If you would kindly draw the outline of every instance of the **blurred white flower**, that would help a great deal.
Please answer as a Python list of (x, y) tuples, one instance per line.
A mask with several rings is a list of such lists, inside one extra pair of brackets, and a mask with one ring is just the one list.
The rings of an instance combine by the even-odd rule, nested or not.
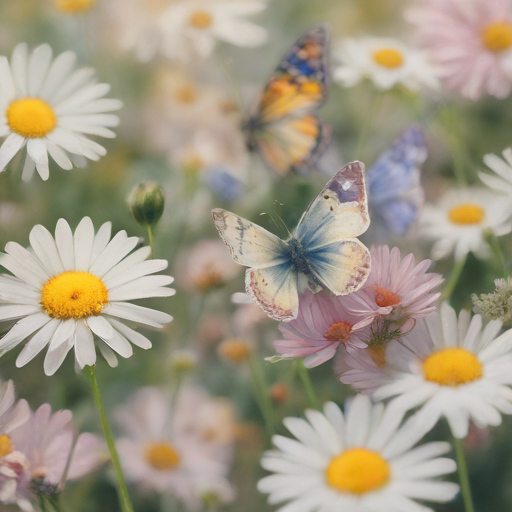
[(277, 512), (296, 512), (300, 511), (317, 512), (348, 511), (352, 512), (415, 511), (433, 512), (431, 508), (417, 504), (414, 500), (424, 500), (436, 502), (447, 502), (454, 498), (460, 488), (456, 483), (440, 481), (436, 478), (456, 471), (455, 461), (440, 456), (450, 451), (450, 443), (428, 443), (416, 448), (412, 447), (425, 435), (425, 430), (412, 420), (399, 427), (403, 416), (389, 406), (385, 409), (382, 404), (373, 405), (368, 397), (360, 395), (353, 399), (344, 414), (336, 404), (329, 402), (324, 405), (323, 412), (308, 409), (305, 413), (307, 420), (296, 418), (285, 418), (284, 424), (297, 440), (293, 440), (279, 435), (274, 436), (272, 440), (277, 450), (265, 452), (261, 463), (264, 469), (276, 473), (260, 480), (257, 487), (261, 492), (269, 494), (269, 505), (275, 505), (286, 501), (290, 503), (276, 509)]
[(52, 49), (46, 44), (39, 46), (29, 55), (27, 45), (23, 42), (14, 49), (10, 64), (6, 57), (0, 57), (0, 137), (7, 137), (0, 148), (0, 173), (23, 146), (27, 146), (27, 154), (23, 171), (23, 180), (30, 180), (36, 167), (43, 181), (49, 178), (49, 155), (62, 168), (68, 170), (75, 166), (84, 167), (86, 159), (97, 160), (106, 153), (105, 148), (87, 137), (91, 135), (112, 138), (116, 136), (110, 128), (118, 125), (119, 117), (109, 113), (118, 109), (123, 105), (119, 100), (103, 98), (111, 90), (108, 84), (95, 82), (93, 68), (74, 69), (77, 55), (70, 51), (62, 53), (52, 60)]
[[(481, 181), (494, 191), (500, 194), (505, 194), (510, 198), (512, 198), (512, 148), (508, 148), (503, 151), (504, 160), (494, 154), (488, 154), (483, 157), (484, 163), (496, 174), (492, 174), (481, 172), (479, 175)], [(509, 206), (512, 208), (512, 201)]]
[(256, 47), (265, 43), (267, 39), (267, 30), (245, 20), (244, 17), (263, 11), (266, 7), (266, 1), (258, 0), (186, 0), (174, 2), (166, 11), (161, 18), (161, 25), (163, 29), (163, 53), (170, 58), (175, 58), (187, 61), (196, 56), (207, 58), (213, 53), (217, 39), (240, 47)]
[(133, 395), (126, 406), (119, 407), (116, 413), (117, 423), (125, 435), (117, 441), (121, 463), (128, 478), (143, 488), (172, 493), (192, 508), (198, 507), (206, 492), (211, 493), (215, 491), (218, 496), (233, 496), (232, 488), (227, 478), (230, 470), (233, 452), (233, 419), (231, 406), (210, 397), (201, 388), (184, 387), (173, 404), (172, 398), (156, 388), (142, 388)]
[(139, 242), (139, 237), (128, 237), (125, 231), (118, 232), (111, 241), (111, 223), (104, 223), (96, 234), (90, 217), (84, 217), (73, 234), (65, 219), (58, 220), (54, 238), (42, 225), (35, 226), (30, 232), (30, 251), (13, 242), (6, 243), (6, 254), (0, 254), (0, 264), (15, 276), (0, 274), (0, 322), (20, 319), (0, 341), (0, 353), (4, 353), (30, 338), (15, 362), (18, 367), (24, 366), (49, 344), (44, 363), (45, 374), (51, 375), (56, 372), (70, 350), (74, 348), (77, 365), (81, 368), (96, 363), (95, 339), (103, 355), (112, 366), (118, 364), (113, 350), (123, 357), (129, 357), (134, 353), (130, 342), (144, 349), (151, 348), (151, 341), (118, 319), (159, 329), (173, 318), (169, 314), (132, 304), (126, 301), (150, 297), (165, 297), (173, 295), (175, 290), (165, 287), (173, 281), (172, 277), (163, 275), (149, 276), (168, 267), (166, 260), (147, 260), (151, 252), (150, 246), (133, 251)]
[(510, 218), (510, 200), (507, 196), (482, 188), (451, 189), (444, 194), (436, 205), (426, 204), (419, 221), (418, 234), (423, 237), (435, 241), (432, 250), (432, 258), (439, 259), (446, 257), (453, 252), (456, 260), (460, 260), (471, 251), (479, 258), (487, 258), (490, 253), (489, 247), (484, 238), (485, 232), (490, 232), (499, 237), (512, 231), (512, 225)]
[(333, 75), (334, 80), (344, 87), (352, 87), (365, 78), (370, 79), (378, 90), (388, 90), (400, 84), (411, 91), (417, 91), (423, 87), (437, 89), (439, 85), (435, 72), (423, 52), (409, 48), (398, 40), (383, 38), (368, 37), (359, 39), (347, 38), (340, 41), (335, 50), (335, 56), (340, 63), (334, 68)]

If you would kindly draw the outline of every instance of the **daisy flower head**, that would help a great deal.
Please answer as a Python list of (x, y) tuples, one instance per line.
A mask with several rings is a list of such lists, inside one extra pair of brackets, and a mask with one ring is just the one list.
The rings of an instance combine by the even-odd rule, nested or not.
[(297, 318), (285, 324), (280, 325), (279, 329), (283, 335), (284, 339), (274, 341), (274, 346), (280, 356), (271, 360), (286, 358), (303, 358), (304, 365), (309, 368), (317, 366), (333, 357), (340, 346), (350, 349), (364, 349), (367, 345), (365, 341), (370, 335), (370, 330), (366, 326), (365, 317), (359, 314), (350, 312), (350, 308), (355, 308), (358, 304), (351, 299), (353, 294), (345, 296), (335, 296), (322, 292), (315, 294), (307, 290), (300, 298)]
[(500, 194), (506, 194), (509, 198), (512, 197), (512, 148), (508, 148), (503, 151), (503, 159), (494, 154), (488, 154), (484, 156), (484, 162), (495, 174), (491, 174), (482, 172), (479, 175), (482, 182), (497, 193)]
[(133, 354), (131, 343), (145, 349), (151, 348), (151, 341), (131, 327), (139, 324), (159, 329), (173, 318), (168, 314), (126, 302), (135, 299), (172, 296), (176, 291), (166, 286), (173, 282), (173, 277), (162, 275), (149, 275), (164, 270), (167, 266), (166, 260), (147, 260), (151, 252), (150, 246), (137, 249), (139, 237), (128, 237), (125, 231), (120, 231), (111, 239), (111, 223), (104, 223), (95, 235), (92, 219), (84, 217), (74, 232), (63, 218), (58, 221), (54, 238), (48, 230), (39, 224), (30, 233), (31, 248), (27, 250), (15, 242), (7, 243), (4, 254), (0, 254), (0, 265), (14, 275), (0, 274), (0, 321), (17, 321), (0, 341), (0, 353), (4, 353), (28, 339), (16, 362), (17, 367), (25, 365), (49, 344), (44, 363), (46, 375), (53, 375), (61, 365), (69, 351), (74, 348), (76, 363), (81, 368), (94, 365), (96, 361), (95, 341), (103, 355), (112, 366), (118, 365), (115, 352), (126, 358)]
[(364, 79), (370, 79), (378, 90), (388, 90), (400, 85), (412, 91), (417, 91), (424, 87), (434, 89), (438, 88), (438, 81), (434, 71), (423, 52), (410, 48), (396, 39), (367, 37), (358, 39), (348, 38), (341, 40), (337, 46), (336, 55), (339, 63), (333, 72), (333, 79), (343, 87), (352, 87)]
[(265, 453), (262, 459), (262, 466), (275, 474), (259, 480), (258, 487), (261, 493), (269, 493), (269, 504), (274, 505), (287, 501), (291, 503), (278, 508), (276, 512), (306, 511), (311, 512), (328, 511), (373, 512), (407, 510), (433, 511), (429, 508), (415, 503), (415, 499), (442, 502), (450, 501), (458, 492), (458, 484), (436, 480), (436, 478), (454, 472), (457, 464), (451, 459), (439, 457), (450, 450), (450, 444), (442, 442), (430, 443), (413, 448), (426, 432), (416, 423), (409, 422), (400, 427), (401, 416), (389, 407), (385, 408), (382, 404), (373, 405), (368, 397), (360, 395), (355, 397), (344, 413), (332, 402), (326, 403), (322, 412), (311, 410), (305, 412), (306, 420), (295, 418), (285, 418), (284, 424), (297, 440), (290, 439), (282, 436), (274, 436), (272, 440), (277, 449)]
[(192, 387), (185, 387), (178, 396), (175, 407), (171, 410), (172, 401), (170, 396), (156, 388), (149, 387), (138, 390), (129, 400), (127, 405), (119, 407), (116, 413), (116, 419), (124, 435), (116, 441), (121, 462), (127, 478), (143, 489), (172, 493), (191, 508), (198, 508), (205, 493), (211, 494), (215, 490), (219, 496), (233, 496), (233, 490), (227, 478), (231, 467), (233, 441), (233, 437), (227, 435), (232, 428), (220, 405), (202, 390)]
[(446, 192), (440, 199), (437, 205), (426, 204), (419, 222), (419, 235), (435, 242), (432, 248), (432, 257), (437, 260), (446, 257), (453, 252), (457, 262), (465, 257), (470, 251), (480, 258), (487, 258), (490, 253), (489, 247), (485, 239), (485, 234), (490, 232), (499, 237), (512, 231), (512, 224), (510, 220), (510, 199), (506, 196), (481, 187), (463, 189), (453, 189)]
[(75, 69), (76, 54), (69, 51), (52, 58), (52, 50), (48, 44), (39, 45), (30, 55), (26, 43), (21, 43), (14, 49), (10, 63), (6, 57), (0, 57), (0, 137), (6, 137), (0, 148), (0, 172), (4, 171), (6, 166), (21, 149), (26, 146), (27, 152), (22, 178), (28, 182), (36, 168), (43, 181), (49, 178), (49, 155), (62, 169), (71, 170), (73, 166), (84, 167), (87, 159), (96, 161), (107, 152), (105, 148), (87, 136), (92, 135), (111, 138), (116, 136), (110, 128), (118, 125), (119, 117), (111, 113), (123, 106), (119, 100), (103, 98), (110, 90), (109, 84), (95, 83), (94, 70), (87, 68)]
[(90, 10), (96, 2), (96, 0), (54, 0), (55, 6), (58, 10), (64, 13), (71, 14), (75, 14), (84, 13)]
[(512, 329), (498, 336), (502, 325), (500, 320), (492, 320), (483, 328), (481, 315), (471, 316), (469, 312), (463, 310), (457, 319), (455, 312), (447, 303), (443, 303), (439, 312), (427, 318), (411, 333), (400, 340), (391, 341), (385, 349), (385, 364), (379, 365), (364, 353), (346, 354), (343, 361), (346, 366), (341, 376), (341, 381), (369, 394), (375, 399), (382, 400), (396, 397), (392, 402), (394, 406), (405, 411), (422, 405), (418, 416), (423, 424), (433, 426), (442, 416), (446, 417), (454, 435), (459, 438), (467, 436), (470, 419), (479, 427), (500, 425), (502, 419), (500, 414), (512, 414), (512, 376), (510, 372), (512, 361)]
[(380, 318), (395, 325), (403, 333), (414, 327), (415, 320), (432, 314), (436, 309), (436, 302), (440, 296), (439, 292), (432, 291), (442, 283), (443, 279), (440, 274), (426, 272), (432, 262), (428, 259), (416, 264), (414, 255), (410, 254), (402, 259), (398, 248), (394, 247), (390, 250), (388, 246), (371, 246), (372, 270), (364, 286), (351, 296), (356, 304), (354, 312), (367, 318), (368, 323), (375, 319)]
[(458, 91), (467, 98), (475, 100), (486, 94), (502, 98), (508, 96), (512, 87), (512, 2), (508, 0), (468, 0), (458, 1), (436, 0), (425, 0), (410, 8), (406, 16), (416, 27), (420, 45), (427, 51), (438, 72), (439, 76), (448, 88)]
[(187, 61), (197, 56), (204, 59), (211, 55), (216, 45), (217, 40), (229, 43), (243, 48), (260, 46), (267, 41), (267, 30), (244, 19), (246, 17), (263, 11), (267, 5), (266, 0), (180, 0), (172, 3), (166, 10), (161, 19), (161, 24), (163, 36), (163, 52), (167, 57)]

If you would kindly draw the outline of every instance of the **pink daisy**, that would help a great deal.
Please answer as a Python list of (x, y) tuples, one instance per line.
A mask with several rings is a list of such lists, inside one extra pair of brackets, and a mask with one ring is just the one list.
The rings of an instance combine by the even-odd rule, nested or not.
[(410, 254), (401, 260), (399, 248), (395, 247), (390, 251), (389, 246), (372, 246), (371, 251), (372, 270), (364, 286), (359, 290), (351, 295), (352, 301), (351, 311), (355, 314), (365, 316), (367, 325), (380, 316), (385, 320), (390, 321), (404, 333), (414, 326), (415, 320), (429, 315), (435, 312), (436, 308), (435, 304), (441, 293), (432, 293), (433, 289), (440, 285), (443, 280), (442, 275), (426, 272), (431, 264), (430, 260), (424, 260), (416, 265), (414, 255)]
[(344, 296), (331, 296), (324, 292), (314, 294), (308, 291), (300, 296), (299, 310), (297, 318), (279, 327), (285, 339), (273, 341), (275, 349), (284, 358), (303, 358), (304, 365), (309, 368), (317, 366), (333, 357), (340, 345), (357, 349), (363, 349), (367, 346), (364, 340), (370, 337), (370, 330), (367, 326), (369, 322), (365, 322), (365, 317), (360, 314), (350, 312), (351, 308), (356, 309), (357, 303), (352, 300), (352, 295)]
[(407, 15), (408, 19), (417, 26), (420, 43), (430, 54), (431, 59), (448, 88), (460, 91), (463, 96), (475, 100), (486, 93), (502, 98), (508, 96), (512, 87), (512, 0), (424, 0), (415, 7), (410, 9)]

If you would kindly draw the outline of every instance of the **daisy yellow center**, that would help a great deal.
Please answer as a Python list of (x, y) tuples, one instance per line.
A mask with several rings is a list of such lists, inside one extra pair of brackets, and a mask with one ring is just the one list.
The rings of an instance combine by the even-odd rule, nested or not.
[(435, 353), (423, 360), (423, 369), (426, 380), (437, 383), (443, 386), (450, 386), (454, 387), (472, 382), (479, 379), (483, 376), (483, 369), (482, 365), (475, 354), (459, 347), (445, 349)]
[(402, 301), (399, 295), (384, 288), (380, 286), (375, 286), (375, 301), (379, 307), (386, 307), (398, 305)]
[(96, 276), (84, 271), (67, 271), (52, 278), (43, 285), (41, 293), (41, 303), (46, 312), (50, 317), (64, 320), (73, 319), (83, 319), (92, 316), (100, 315), (103, 308), (108, 302), (108, 291), (102, 280)]
[(191, 84), (185, 84), (180, 87), (176, 89), (175, 94), (176, 100), (181, 103), (186, 104), (190, 104), (194, 103), (197, 99), (198, 94), (196, 88)]
[(352, 326), (347, 322), (342, 321), (334, 323), (328, 328), (323, 337), (329, 341), (345, 343), (349, 337), (351, 330)]
[(500, 52), (509, 49), (512, 45), (512, 24), (505, 22), (498, 22), (490, 25), (483, 30), (482, 36), (485, 47), (492, 52)]
[(189, 19), (189, 23), (192, 27), (200, 29), (205, 29), (211, 26), (213, 19), (212, 15), (205, 11), (199, 10), (192, 13)]
[(455, 224), (466, 225), (470, 225), (479, 224), (484, 219), (485, 215), (485, 211), (479, 206), (471, 203), (462, 204), (449, 210), (448, 216), (450, 221)]
[(381, 487), (387, 483), (390, 477), (390, 467), (387, 461), (381, 457), (378, 453), (364, 448), (352, 448), (333, 458), (327, 467), (326, 472), (326, 480), (329, 485), (341, 491), (360, 495), (372, 491)]
[(155, 469), (161, 471), (169, 471), (174, 469), (180, 464), (180, 456), (170, 444), (166, 442), (160, 442), (156, 443), (151, 443), (146, 446), (145, 451), (145, 457), (147, 462)]
[(70, 13), (84, 12), (90, 9), (96, 0), (55, 0), (55, 5), (57, 9), (63, 12)]
[(237, 338), (225, 340), (218, 346), (218, 352), (221, 356), (229, 361), (236, 363), (240, 363), (246, 361), (250, 354), (249, 348), (243, 339)]
[(51, 106), (43, 100), (39, 98), (32, 98), (28, 97), (13, 101), (9, 106), (6, 113), (7, 123), (12, 131), (26, 138), (37, 138), (44, 137), (56, 127), (57, 118)]
[(381, 66), (392, 69), (398, 68), (403, 64), (404, 60), (402, 53), (394, 49), (389, 48), (386, 48), (375, 51), (373, 54), (373, 58), (375, 62)]
[(8, 435), (0, 435), (0, 457), (4, 457), (12, 453), (13, 449), (11, 441)]

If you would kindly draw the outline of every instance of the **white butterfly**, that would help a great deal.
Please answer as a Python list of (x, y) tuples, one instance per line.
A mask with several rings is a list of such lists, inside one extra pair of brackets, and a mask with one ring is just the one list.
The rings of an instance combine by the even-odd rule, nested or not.
[(275, 320), (289, 321), (297, 317), (300, 292), (304, 290), (306, 282), (315, 291), (326, 288), (336, 295), (344, 295), (354, 292), (363, 285), (370, 272), (370, 252), (356, 237), (365, 232), (370, 223), (368, 211), (364, 175), (364, 163), (352, 162), (343, 167), (327, 184), (309, 206), (289, 239), (284, 241), (261, 227), (226, 210), (216, 209), (212, 211), (214, 222), (223, 240), (228, 246), (235, 261), (250, 268), (246, 272), (246, 290), (266, 313)]

